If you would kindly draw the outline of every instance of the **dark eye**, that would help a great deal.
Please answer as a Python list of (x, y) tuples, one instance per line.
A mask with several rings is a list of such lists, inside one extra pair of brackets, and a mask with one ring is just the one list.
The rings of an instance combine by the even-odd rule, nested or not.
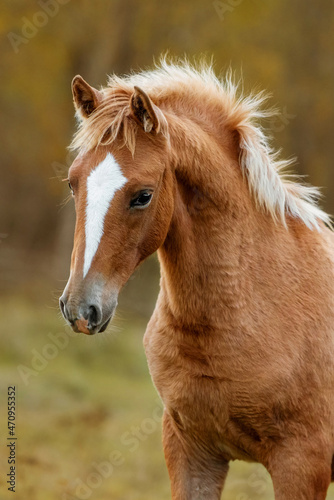
[(131, 200), (130, 207), (133, 208), (143, 208), (149, 205), (150, 202), (152, 198), (153, 193), (149, 191), (145, 190), (140, 192)]
[(73, 188), (72, 187), (70, 182), (68, 182), (69, 190), (70, 188), (72, 196), (74, 196)]

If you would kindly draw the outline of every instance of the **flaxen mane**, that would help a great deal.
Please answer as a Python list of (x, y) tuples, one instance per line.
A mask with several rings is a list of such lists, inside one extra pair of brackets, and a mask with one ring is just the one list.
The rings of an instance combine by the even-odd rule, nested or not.
[(161, 132), (168, 137), (168, 123), (163, 113), (164, 108), (170, 111), (177, 110), (181, 102), (183, 108), (188, 105), (189, 109), (193, 108), (195, 102), (203, 109), (214, 106), (216, 110), (221, 109), (222, 115), (232, 131), (238, 132), (240, 139), (240, 166), (258, 207), (268, 211), (274, 219), (286, 224), (284, 215), (289, 214), (300, 219), (310, 228), (320, 229), (319, 220), (330, 225), (330, 217), (317, 206), (318, 188), (297, 183), (282, 171), (293, 164), (293, 160), (278, 160), (278, 153), (271, 148), (267, 138), (257, 121), (262, 118), (272, 116), (274, 112), (265, 110), (260, 107), (266, 99), (263, 93), (246, 97), (241, 95), (237, 96), (238, 87), (232, 80), (230, 75), (221, 81), (215, 75), (211, 66), (203, 65), (197, 69), (187, 63), (169, 64), (164, 60), (156, 69), (120, 78), (114, 75), (109, 78), (108, 86), (101, 90), (103, 98), (99, 106), (91, 116), (81, 122), (71, 145), (72, 150), (90, 150), (101, 144), (110, 144), (118, 137), (123, 138), (123, 143), (134, 154), (136, 142), (137, 125), (130, 115), (129, 101), (135, 86), (141, 87), (158, 107), (159, 119), (162, 125)]

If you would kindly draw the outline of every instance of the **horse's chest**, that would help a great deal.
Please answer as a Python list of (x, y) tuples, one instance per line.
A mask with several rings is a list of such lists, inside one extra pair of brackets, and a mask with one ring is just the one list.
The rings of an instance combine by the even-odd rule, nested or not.
[(222, 431), (228, 419), (229, 378), (215, 376), (215, 367), (200, 350), (183, 343), (172, 341), (170, 337), (161, 335), (159, 332), (149, 331), (145, 335), (144, 344), (152, 379), (168, 411), (178, 420), (184, 429), (205, 428), (205, 432), (216, 432), (218, 426)]
[[(164, 403), (165, 408), (179, 427), (182, 433), (194, 442), (199, 441), (205, 444), (211, 454), (221, 454), (230, 459), (252, 460), (256, 458), (260, 442), (257, 429), (259, 419), (265, 419), (267, 414), (266, 403), (254, 409), (252, 399), (252, 389), (240, 381), (228, 377), (232, 371), (230, 365), (222, 367), (220, 360), (221, 356), (213, 355), (209, 358), (200, 350), (173, 340), (169, 335), (163, 336), (159, 330), (148, 330), (145, 335), (144, 343), (151, 375), (154, 383)], [(250, 410), (250, 419), (247, 413), (247, 409)]]

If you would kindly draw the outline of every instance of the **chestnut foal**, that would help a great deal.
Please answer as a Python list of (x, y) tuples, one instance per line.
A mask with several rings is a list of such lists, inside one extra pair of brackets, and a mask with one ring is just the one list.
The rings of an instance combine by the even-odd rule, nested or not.
[(161, 288), (155, 309), (143, 339), (152, 378), (164, 404), (163, 441), (173, 500), (219, 500), (231, 460), (238, 459), (262, 463), (271, 474), (277, 500), (324, 500), (333, 474), (334, 434), (334, 236), (328, 225), (329, 217), (316, 206), (317, 190), (287, 179), (280, 170), (290, 163), (278, 160), (256, 120), (269, 114), (261, 110), (262, 96), (236, 97), (236, 89), (230, 79), (220, 83), (209, 68), (197, 70), (186, 64), (174, 65), (163, 62), (156, 70), (123, 78), (111, 77), (109, 85), (98, 92), (77, 75), (72, 85), (75, 106), (81, 122), (72, 145), (79, 153), (69, 171), (69, 182), (75, 201), (77, 215), (70, 277), (60, 301), (61, 311), (75, 330), (90, 334), (105, 330), (115, 311), (118, 293), (140, 262), (157, 250), (161, 267)]

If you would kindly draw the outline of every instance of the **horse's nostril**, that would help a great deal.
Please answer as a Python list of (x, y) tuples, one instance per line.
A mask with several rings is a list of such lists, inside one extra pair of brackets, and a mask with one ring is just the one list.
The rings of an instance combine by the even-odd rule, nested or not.
[(96, 326), (101, 321), (102, 315), (100, 310), (98, 306), (92, 305), (90, 305), (88, 311), (88, 318), (87, 318), (90, 325), (92, 325)]
[(68, 308), (67, 306), (66, 308), (67, 300), (62, 298), (64, 297), (62, 295), (59, 300), (59, 306), (63, 316), (70, 324), (72, 326), (73, 326), (75, 322), (75, 318), (72, 318), (71, 313)]
[(61, 297), (59, 300), (59, 305), (62, 313), (65, 318), (66, 318), (65, 311), (65, 304), (63, 300), (62, 299)]

